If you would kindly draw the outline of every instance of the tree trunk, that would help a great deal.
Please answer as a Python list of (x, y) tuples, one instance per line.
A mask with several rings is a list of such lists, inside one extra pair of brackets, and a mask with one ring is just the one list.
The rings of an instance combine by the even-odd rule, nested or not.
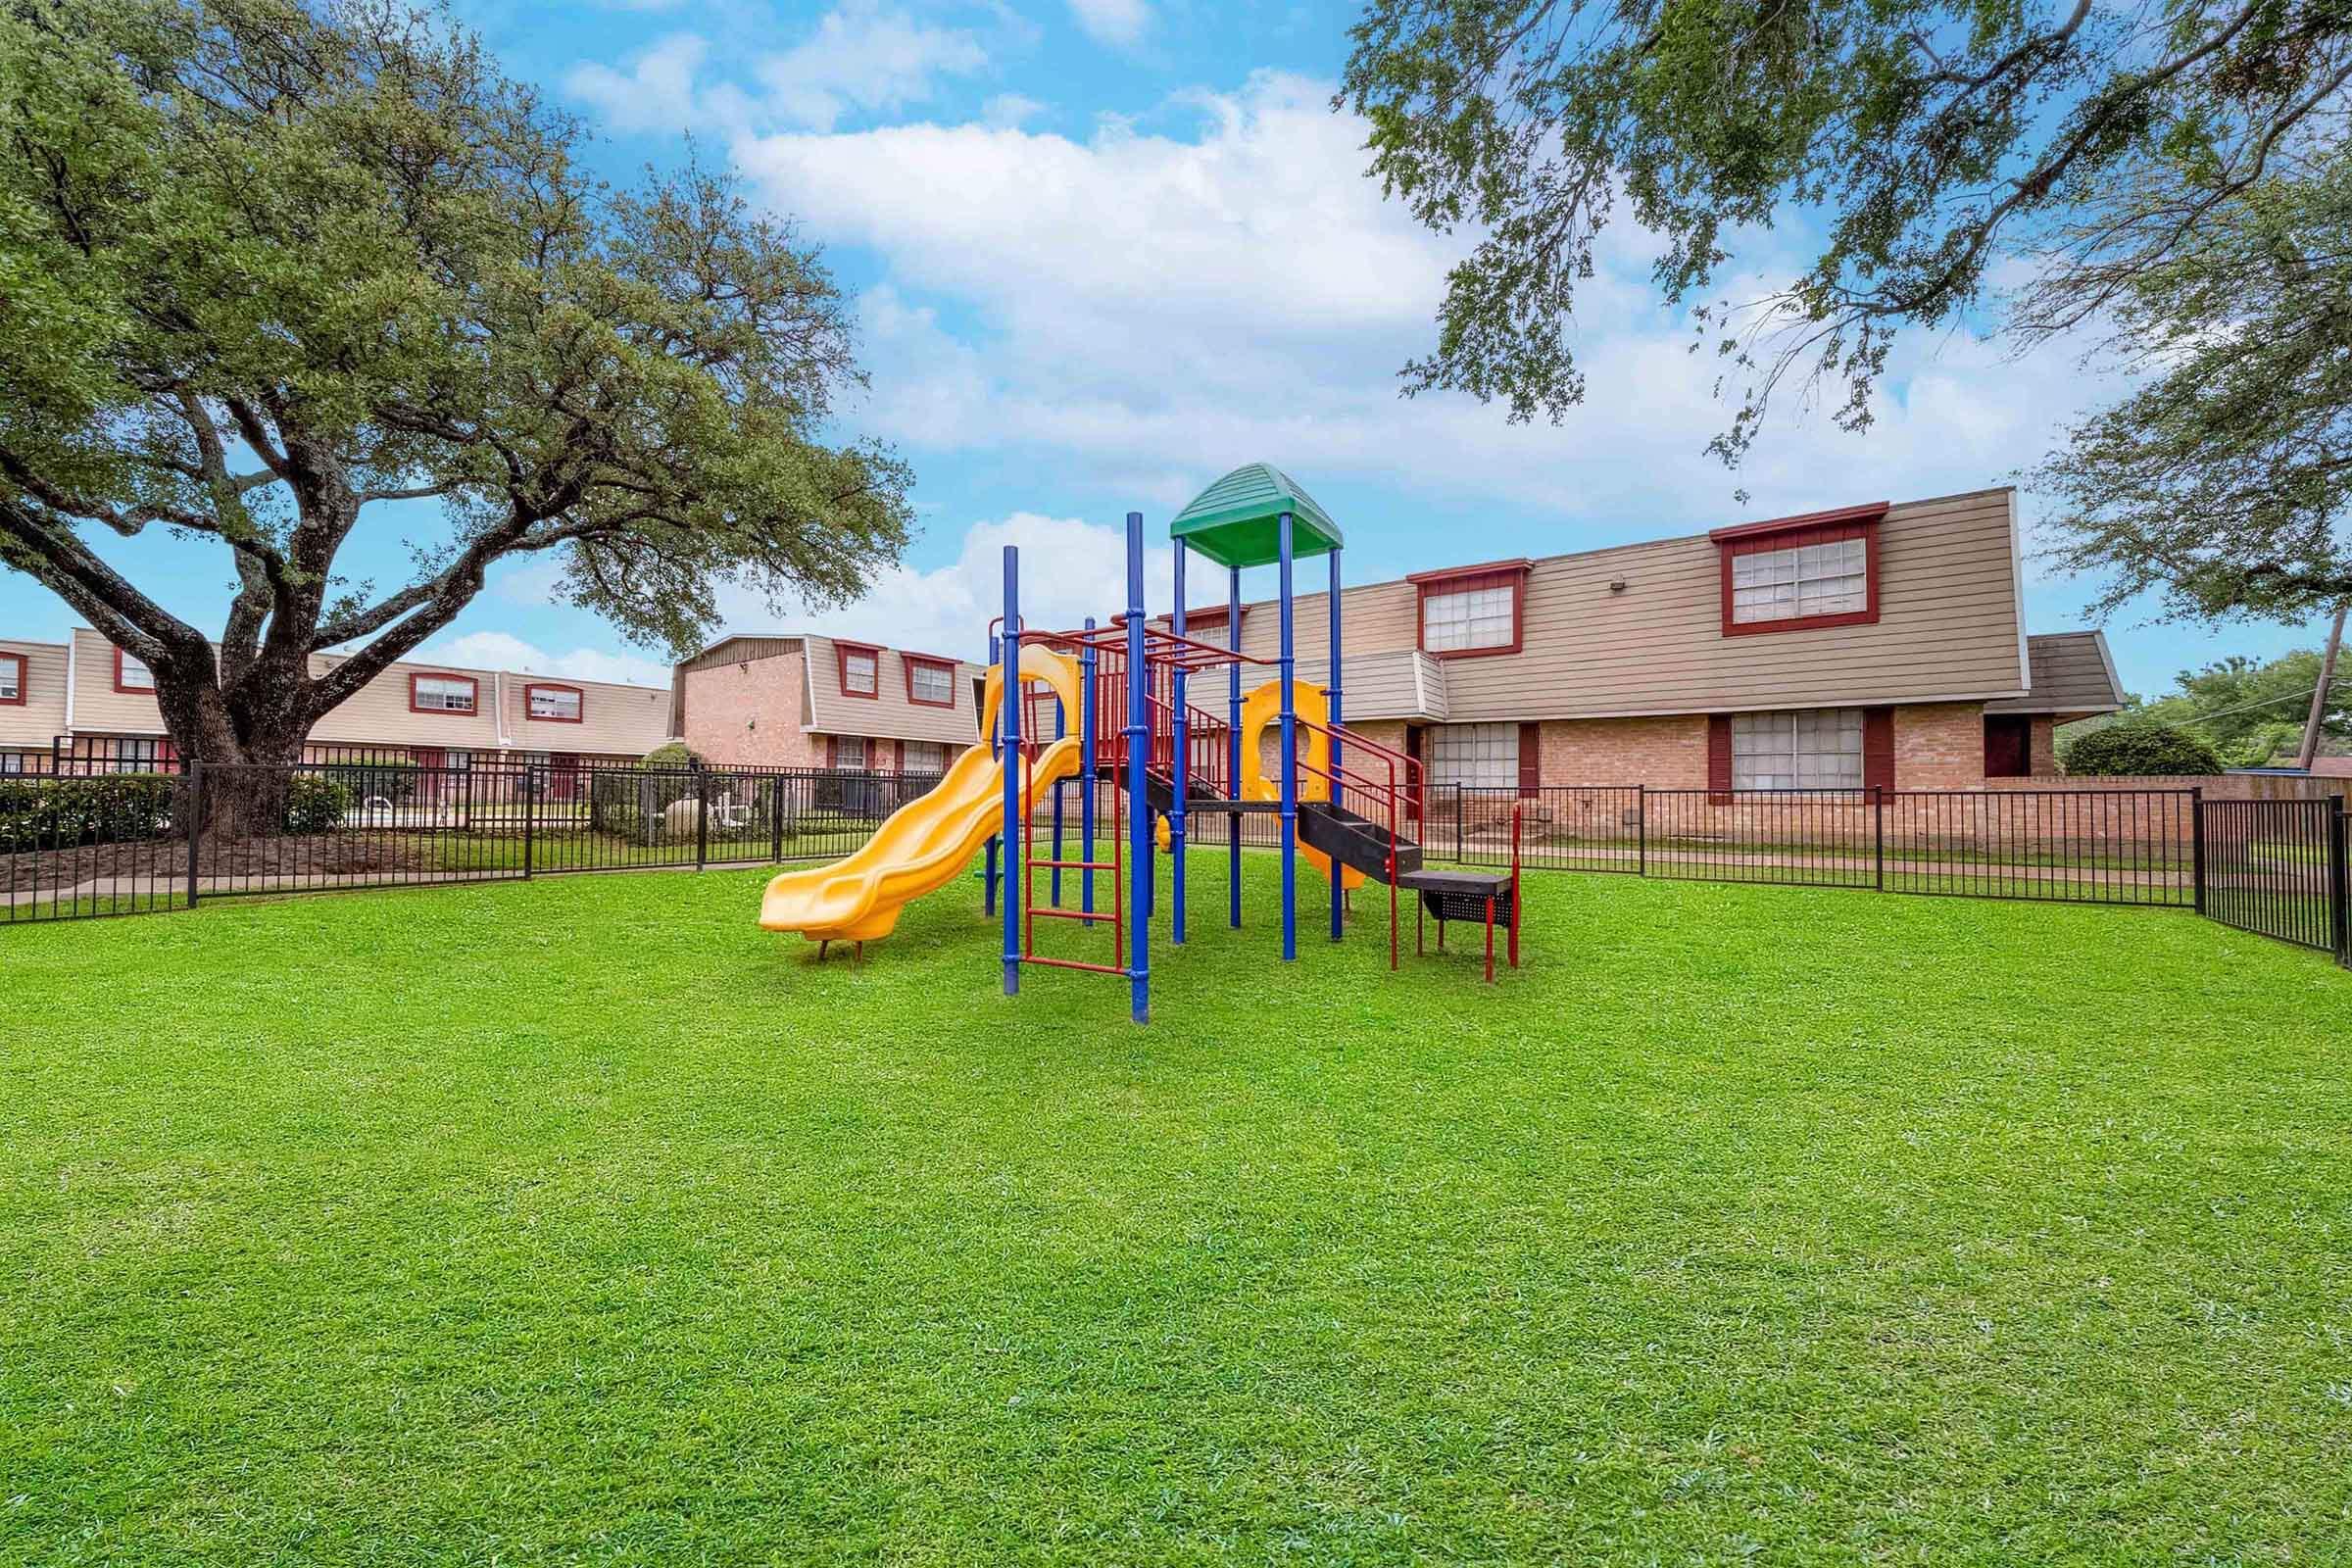
[(208, 839), (220, 843), (275, 836), (285, 831), (287, 794), (310, 727), (293, 699), (270, 704), (268, 713), (237, 712), (208, 667), (198, 679), (186, 680), (165, 663), (156, 668), (158, 695), (168, 728), (184, 763), (202, 762), (202, 831)]

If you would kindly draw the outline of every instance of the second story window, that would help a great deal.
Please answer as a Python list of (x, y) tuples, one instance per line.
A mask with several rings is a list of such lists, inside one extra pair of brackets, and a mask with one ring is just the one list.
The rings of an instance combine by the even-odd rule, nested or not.
[(908, 700), (920, 706), (954, 707), (954, 665), (929, 661), (908, 659)]
[(27, 662), (25, 656), (14, 654), (0, 654), (0, 704), (23, 705), (26, 702), (26, 679)]
[(1788, 631), (1876, 622), (1879, 617), (1879, 526), (1888, 508), (1884, 502), (1718, 530), (1709, 535), (1719, 549), (1721, 575), (1721, 630), (1727, 636)]
[(840, 659), (840, 685), (845, 696), (875, 700), (879, 693), (879, 650), (868, 646), (836, 643)]
[(1415, 586), (1418, 604), (1418, 648), (1440, 659), (1517, 653), (1522, 647), (1529, 562), (1515, 561), (1411, 575), (1407, 580)]
[(531, 720), (561, 722), (582, 722), (584, 718), (584, 695), (580, 689), (568, 686), (533, 684), (525, 688), (526, 715)]
[(411, 707), (414, 711), (435, 712), (473, 713), (478, 710), (478, 684), (469, 676), (411, 674)]
[(157, 688), (152, 669), (141, 660), (119, 648), (115, 652), (115, 687), (118, 692), (132, 693), (152, 693)]

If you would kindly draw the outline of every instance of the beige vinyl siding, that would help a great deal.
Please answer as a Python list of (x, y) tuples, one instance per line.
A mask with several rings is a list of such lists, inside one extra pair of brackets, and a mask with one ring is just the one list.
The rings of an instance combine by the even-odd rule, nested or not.
[(56, 737), (65, 733), (67, 654), (66, 645), (0, 640), (0, 654), (23, 657), (25, 666), (24, 703), (0, 705), (0, 748), (16, 751), (48, 748)]
[[(1343, 656), (1343, 715), (1351, 727), (1359, 720), (1402, 719), (1442, 721), (1448, 717), (1445, 662), (1410, 649)], [(1217, 669), (1194, 675), (1188, 701), (1221, 715), (1226, 681), (1223, 670)], [(1318, 685), (1329, 684), (1324, 640), (1319, 641), (1312, 660), (1300, 655), (1296, 668), (1298, 680)], [(1273, 678), (1276, 672), (1271, 665), (1243, 665), (1243, 686), (1246, 692)]]
[[(1721, 624), (1720, 548), (1703, 534), (1535, 561), (1527, 580), (1523, 653), (1443, 660), (1445, 715), (1457, 722), (1592, 717), (2006, 697), (2025, 690), (2011, 490), (1998, 489), (1895, 505), (1881, 525), (1880, 618), (1876, 623), (1726, 637)], [(1347, 655), (1413, 649), (1418, 641), (1414, 585), (1398, 581), (1344, 590)], [(1299, 679), (1323, 680), (1327, 593), (1298, 597), (1295, 635)], [(1279, 638), (1275, 614), (1245, 615), (1244, 652), (1271, 658)]]
[(74, 673), (73, 729), (75, 734), (161, 736), (166, 731), (153, 694), (117, 693), (114, 689), (114, 645), (93, 630), (76, 627), (72, 634)]
[(1988, 702), (1984, 707), (1987, 713), (2086, 713), (2117, 710), (2124, 701), (2102, 634), (2096, 630), (2029, 636), (2028, 645), (2032, 684), (2025, 696)]
[[(499, 746), (495, 709), (497, 675), (495, 671), (426, 663), (395, 663), (319, 720), (309, 735), (311, 744), (361, 744), (433, 748), (494, 754)], [(476, 710), (472, 714), (453, 711), (411, 712), (409, 706), (410, 673), (453, 675), (476, 682)], [(314, 675), (323, 675), (341, 662), (332, 656), (321, 656), (313, 660)]]
[(937, 708), (909, 702), (903, 653), (884, 648), (878, 656), (876, 698), (849, 697), (840, 690), (840, 660), (833, 638), (807, 637), (805, 727), (813, 734), (941, 742), (961, 751), (978, 740), (977, 714), (973, 703), (973, 676), (981, 672), (977, 666), (957, 662), (953, 684), (954, 708)]

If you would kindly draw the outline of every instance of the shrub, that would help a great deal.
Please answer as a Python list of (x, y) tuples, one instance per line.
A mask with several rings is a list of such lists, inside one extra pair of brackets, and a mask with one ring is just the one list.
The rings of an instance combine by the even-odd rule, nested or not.
[(0, 780), (0, 851), (14, 852), (87, 844), (143, 841), (167, 835), (177, 780), (162, 774), (135, 773), (88, 777), (22, 777)]
[(284, 830), (291, 834), (311, 834), (328, 831), (340, 824), (351, 807), (353, 796), (349, 786), (333, 777), (314, 774), (297, 774), (288, 779), (284, 807)]
[(2060, 759), (2064, 770), (2071, 775), (2109, 776), (2198, 775), (2223, 772), (2225, 762), (2211, 745), (2184, 730), (2146, 723), (2131, 724), (2119, 723), (2069, 739), (2061, 748)]
[(353, 803), (379, 798), (396, 806), (411, 802), (416, 794), (418, 773), (416, 763), (407, 760), (369, 760), (332, 763), (326, 767), (323, 774), (346, 788)]
[(641, 763), (648, 768), (689, 769), (702, 765), (703, 759), (681, 741), (671, 741), (646, 755)]

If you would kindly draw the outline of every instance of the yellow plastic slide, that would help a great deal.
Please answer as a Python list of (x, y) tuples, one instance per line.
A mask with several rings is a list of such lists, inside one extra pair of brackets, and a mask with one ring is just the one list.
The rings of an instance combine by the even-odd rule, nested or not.
[[(937, 787), (894, 812), (858, 853), (827, 866), (782, 873), (768, 883), (761, 905), (760, 925), (770, 931), (796, 931), (814, 941), (867, 941), (889, 934), (906, 903), (952, 882), (984, 841), (1001, 830), (1003, 810), (1004, 770), (986, 742), (963, 751)], [(1053, 687), (1072, 715), (1078, 711), (1080, 676), (1071, 661), (1042, 650), (1024, 647), (1020, 666), (1024, 681), (1039, 681)], [(1079, 771), (1082, 741), (1074, 735), (1049, 745), (1036, 758), (1021, 806), (1025, 813), (1053, 783)], [(1002, 665), (988, 671), (980, 722), (984, 733), (1002, 702)]]

